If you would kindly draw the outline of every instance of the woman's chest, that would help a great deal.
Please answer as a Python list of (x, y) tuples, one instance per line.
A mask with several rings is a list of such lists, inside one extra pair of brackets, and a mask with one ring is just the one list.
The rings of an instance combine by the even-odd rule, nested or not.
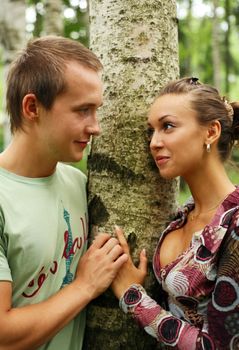
[(183, 226), (173, 230), (164, 235), (161, 240), (159, 250), (159, 257), (160, 263), (161, 269), (178, 259), (177, 258), (186, 253), (196, 241), (195, 238), (197, 238), (203, 230), (206, 225), (206, 221), (201, 221), (195, 222), (188, 220)]
[(202, 236), (202, 230), (188, 236), (184, 236), (183, 230), (177, 230), (172, 232), (163, 239), (161, 244), (158, 247), (154, 257), (154, 267), (155, 273), (163, 288), (168, 294), (174, 297), (189, 296), (200, 298), (211, 293), (214, 287), (217, 274), (217, 260), (218, 254), (212, 253), (204, 244)]

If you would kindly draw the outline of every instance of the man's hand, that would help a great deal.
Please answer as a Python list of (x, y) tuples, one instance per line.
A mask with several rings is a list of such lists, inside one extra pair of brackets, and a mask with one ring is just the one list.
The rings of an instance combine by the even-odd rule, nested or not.
[(125, 263), (122, 266), (113, 282), (111, 286), (115, 296), (119, 299), (128, 288), (133, 284), (143, 284), (144, 281), (147, 274), (147, 259), (144, 248), (140, 254), (140, 260), (138, 268), (134, 265), (132, 259), (131, 259), (128, 245), (123, 233), (122, 229), (116, 226), (115, 232), (118, 239), (123, 250), (129, 257)]
[(117, 239), (112, 237), (107, 234), (99, 234), (95, 239), (92, 244), (84, 255), (80, 260), (78, 265), (75, 282), (78, 282), (79, 288), (86, 288), (87, 292), (92, 300), (94, 299), (108, 288), (117, 274), (122, 265), (128, 260), (128, 255), (124, 252)]

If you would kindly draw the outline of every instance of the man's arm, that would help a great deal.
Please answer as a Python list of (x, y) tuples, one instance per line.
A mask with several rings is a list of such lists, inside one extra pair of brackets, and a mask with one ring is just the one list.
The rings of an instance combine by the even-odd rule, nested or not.
[(37, 304), (16, 308), (11, 308), (12, 287), (10, 282), (0, 282), (0, 350), (32, 350), (47, 342), (71, 320), (93, 299), (107, 289), (116, 275), (119, 269), (127, 260), (127, 255), (123, 253), (122, 249), (115, 238), (111, 238), (106, 234), (101, 234), (95, 240), (92, 245), (81, 259), (78, 266), (75, 280), (69, 285), (65, 287), (47, 300)]

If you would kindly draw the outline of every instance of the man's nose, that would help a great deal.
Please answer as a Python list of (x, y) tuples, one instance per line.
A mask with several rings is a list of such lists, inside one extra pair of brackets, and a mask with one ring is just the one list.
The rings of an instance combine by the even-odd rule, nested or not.
[(97, 136), (101, 133), (101, 130), (97, 117), (95, 118), (94, 119), (90, 125), (88, 125), (87, 130), (88, 133), (92, 135)]

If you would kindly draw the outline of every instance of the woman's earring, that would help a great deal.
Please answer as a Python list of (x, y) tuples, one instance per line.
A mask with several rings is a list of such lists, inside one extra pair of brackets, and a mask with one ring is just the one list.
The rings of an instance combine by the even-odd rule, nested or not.
[(206, 146), (206, 150), (209, 154), (211, 150), (211, 145), (209, 144), (207, 144)]

